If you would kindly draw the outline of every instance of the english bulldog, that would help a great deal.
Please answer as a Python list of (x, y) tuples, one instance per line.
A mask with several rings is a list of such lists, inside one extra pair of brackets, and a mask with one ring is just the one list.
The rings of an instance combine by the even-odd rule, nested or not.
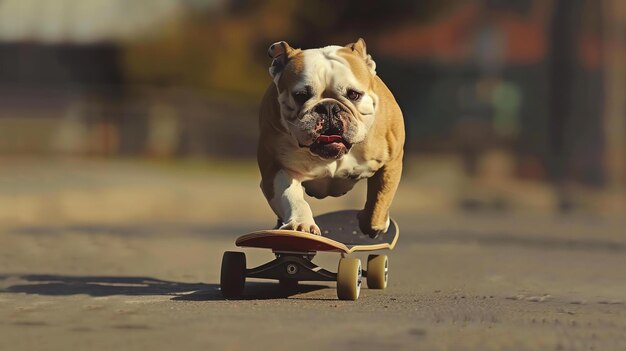
[(386, 232), (390, 224), (389, 210), (401, 177), (405, 133), (402, 113), (391, 92), (376, 73), (376, 64), (368, 53), (363, 38), (345, 46), (330, 46), (313, 49), (293, 49), (285, 40), (269, 46), (268, 54), (273, 59), (269, 71), (273, 81), (263, 97), (259, 113), (260, 133), (257, 156), (261, 175), (261, 190), (278, 218), (277, 228), (295, 230), (320, 235), (320, 229), (315, 223), (311, 209), (303, 193), (316, 198), (335, 197), (346, 194), (359, 180), (367, 178), (367, 200), (358, 217), (361, 232), (373, 237)]

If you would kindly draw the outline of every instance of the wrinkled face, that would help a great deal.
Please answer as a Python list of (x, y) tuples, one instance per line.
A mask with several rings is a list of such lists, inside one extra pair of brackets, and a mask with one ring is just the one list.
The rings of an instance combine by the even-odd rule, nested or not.
[(309, 149), (313, 154), (326, 159), (338, 159), (345, 155), (353, 145), (363, 141), (374, 121), (378, 98), (371, 89), (374, 72), (364, 57), (350, 48), (338, 46), (331, 46), (322, 48), (300, 51), (291, 57), (282, 70), (274, 76), (279, 95), (278, 99), (281, 110), (282, 122), (301, 147)]

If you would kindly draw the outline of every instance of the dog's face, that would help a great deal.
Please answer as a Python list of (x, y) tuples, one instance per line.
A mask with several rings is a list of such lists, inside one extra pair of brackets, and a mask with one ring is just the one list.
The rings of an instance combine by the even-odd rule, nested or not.
[(378, 98), (372, 91), (373, 78), (375, 74), (375, 63), (367, 53), (364, 41), (360, 38), (356, 43), (345, 46), (330, 46), (318, 49), (303, 50), (291, 48), (286, 42), (278, 42), (269, 47), (269, 55), (274, 59), (270, 68), (270, 73), (278, 90), (278, 101), (280, 105), (282, 123), (301, 147), (309, 149), (313, 154), (326, 159), (338, 159), (345, 155), (353, 145), (363, 141), (374, 121), (378, 102)]

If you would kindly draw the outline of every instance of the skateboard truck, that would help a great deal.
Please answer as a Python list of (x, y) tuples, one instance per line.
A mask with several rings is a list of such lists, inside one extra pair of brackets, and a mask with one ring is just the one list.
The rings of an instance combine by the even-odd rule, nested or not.
[(308, 255), (293, 253), (288, 254), (280, 254), (272, 261), (251, 269), (246, 269), (246, 277), (253, 278), (282, 280), (287, 279), (293, 279), (299, 281), (336, 281), (336, 273), (328, 271), (314, 264), (311, 260)]

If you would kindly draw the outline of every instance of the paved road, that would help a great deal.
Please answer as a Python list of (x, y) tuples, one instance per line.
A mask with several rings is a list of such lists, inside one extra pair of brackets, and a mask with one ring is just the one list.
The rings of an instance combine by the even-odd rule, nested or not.
[[(220, 216), (204, 216), (196, 206), (210, 206), (224, 194), (191, 190), (199, 186), (232, 192), (255, 179), (194, 172), (180, 173), (133, 166), (71, 163), (73, 172), (52, 162), (37, 176), (32, 161), (7, 170), (0, 186), (0, 205), (4, 204), (4, 220), (0, 227), (0, 350), (136, 349), (140, 350), (181, 349), (196, 350), (317, 349), (483, 350), (626, 350), (626, 222), (622, 219), (606, 219), (581, 215), (561, 217), (499, 213), (467, 215), (455, 213), (413, 214), (405, 208), (397, 212), (402, 234), (396, 250), (390, 253), (390, 287), (385, 291), (363, 290), (358, 302), (337, 301), (333, 284), (307, 284), (290, 293), (281, 292), (273, 283), (250, 282), (242, 300), (223, 300), (218, 289), (220, 253), (233, 248), (232, 240), (239, 234), (265, 225), (265, 207), (240, 220), (224, 209)], [(273, 257), (267, 251), (246, 250), (250, 264), (259, 264)], [(331, 254), (320, 254), (316, 259), (321, 266), (334, 270), (338, 258)], [(169, 200), (171, 208), (146, 202), (141, 210), (135, 201), (141, 198), (157, 202)], [(11, 212), (10, 199), (29, 216)], [(16, 174), (27, 169), (30, 176), (22, 180)], [(253, 196), (245, 206), (261, 206)], [(228, 210), (229, 200), (222, 203)]]

